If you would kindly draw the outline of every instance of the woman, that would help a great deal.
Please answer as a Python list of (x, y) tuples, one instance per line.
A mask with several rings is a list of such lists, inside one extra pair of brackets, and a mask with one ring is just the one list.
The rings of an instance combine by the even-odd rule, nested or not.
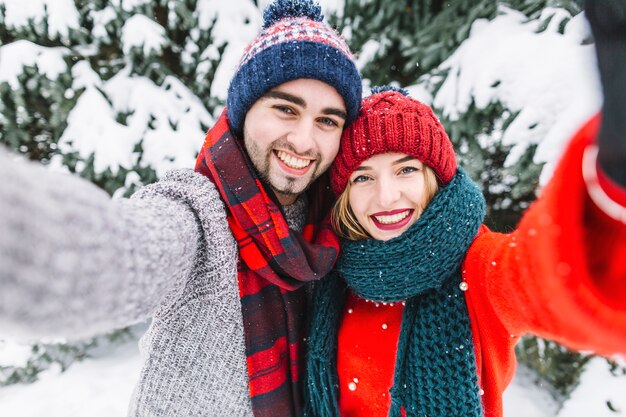
[[(365, 99), (358, 119), (344, 132), (341, 148), (331, 171), (331, 186), (339, 198), (332, 214), (334, 227), (343, 238), (341, 255), (335, 273), (315, 287), (307, 363), (307, 413), (314, 416), (502, 416), (502, 392), (510, 382), (515, 370), (514, 345), (522, 334), (532, 333), (561, 342), (573, 348), (592, 350), (601, 354), (626, 351), (626, 221), (605, 214), (603, 209), (623, 197), (621, 189), (594, 204), (587, 191), (597, 190), (594, 139), (599, 121), (596, 117), (574, 138), (543, 195), (530, 207), (515, 232), (508, 234), (493, 233), (482, 223), (486, 207), (481, 193), (456, 162), (452, 144), (430, 108), (395, 88), (381, 88)], [(626, 213), (626, 199), (622, 199), (621, 213)], [(581, 173), (581, 164), (586, 170), (586, 182)]]

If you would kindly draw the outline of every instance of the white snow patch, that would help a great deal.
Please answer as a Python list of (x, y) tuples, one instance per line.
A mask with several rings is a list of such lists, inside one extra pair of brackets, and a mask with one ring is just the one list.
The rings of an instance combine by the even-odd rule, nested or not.
[(59, 141), (59, 148), (64, 154), (76, 150), (84, 159), (94, 153), (94, 168), (96, 172), (102, 172), (110, 167), (115, 174), (120, 165), (130, 167), (134, 162), (133, 149), (142, 132), (138, 131), (134, 132), (129, 128), (116, 121), (115, 113), (106, 99), (101, 92), (94, 88), (87, 88), (80, 97), (68, 117), (68, 125)]
[[(190, 90), (174, 77), (168, 77), (160, 88), (145, 77), (130, 77), (124, 73), (120, 73), (109, 81), (104, 88), (117, 112), (134, 111), (128, 118), (127, 122), (130, 130), (138, 132), (137, 138), (143, 136), (143, 160), (145, 164), (153, 165), (160, 177), (168, 170), (174, 168), (193, 167), (196, 153), (201, 149), (205, 133), (201, 125), (210, 126), (214, 121), (201, 102)], [(144, 130), (149, 123), (153, 129)]]
[(146, 16), (141, 14), (136, 14), (129, 18), (125, 23), (122, 29), (122, 48), (125, 54), (129, 54), (132, 48), (142, 48), (144, 56), (153, 53), (159, 53), (167, 43), (166, 33), (163, 27)]
[(198, 3), (197, 9), (200, 30), (206, 30), (211, 26), (213, 19), (217, 19), (213, 29), (214, 45), (209, 46), (208, 56), (215, 56), (215, 46), (227, 43), (211, 87), (211, 95), (225, 100), (230, 82), (246, 47), (258, 34), (262, 25), (262, 18), (261, 11), (251, 1), (235, 1), (225, 2), (221, 0), (205, 0)]
[(93, 22), (93, 26), (92, 33), (95, 38), (104, 39), (108, 39), (108, 33), (106, 27), (110, 22), (114, 21), (117, 16), (115, 10), (109, 6), (101, 10), (95, 10), (90, 12), (91, 18)]
[(53, 35), (58, 34), (66, 38), (69, 33), (69, 29), (79, 29), (79, 14), (76, 8), (73, 0), (0, 0), (0, 4), (4, 4), (6, 9), (5, 16), (5, 24), (9, 29), (18, 27), (27, 26), (31, 20), (38, 25), (42, 25), (47, 13), (48, 35)]
[(52, 80), (58, 78), (59, 75), (67, 70), (67, 65), (63, 58), (70, 51), (65, 48), (59, 47), (47, 47), (41, 46), (26, 40), (19, 40), (0, 47), (0, 81), (8, 82), (11, 87), (15, 89), (19, 88), (18, 77), (23, 71), (24, 66), (37, 66), (39, 73), (43, 74), (48, 78)]
[[(479, 109), (498, 101), (509, 109), (520, 113), (503, 133), (502, 143), (514, 146), (506, 161), (507, 166), (514, 165), (530, 144), (541, 144), (535, 155), (535, 162), (552, 162), (557, 158), (573, 130), (600, 109), (601, 97), (593, 45), (582, 45), (580, 40), (588, 37), (588, 27), (583, 24), (580, 15), (571, 19), (563, 35), (554, 31), (557, 26), (553, 25), (541, 33), (536, 33), (539, 21), (527, 21), (525, 15), (502, 6), (501, 14), (492, 21), (480, 20), (473, 24), (470, 36), (442, 66), (451, 72), (434, 98), (434, 106), (442, 109), (445, 115), (454, 120), (467, 110), (472, 100)], [(559, 22), (564, 16), (563, 11), (550, 10)], [(541, 177), (544, 182), (549, 176), (551, 164), (548, 163), (547, 174)]]
[(0, 389), (0, 415), (15, 417), (126, 417), (131, 394), (141, 369), (141, 365), (136, 342), (130, 342), (101, 353), (99, 357), (72, 364), (68, 371), (61, 373), (57, 365), (39, 375), (40, 379), (33, 384), (8, 386)]
[(24, 367), (27, 363), (32, 353), (32, 346), (29, 344), (19, 343), (15, 341), (0, 339), (0, 367), (9, 366)]
[(530, 416), (537, 417), (554, 417), (558, 407), (557, 403), (543, 387), (536, 385), (533, 372), (524, 366), (519, 365), (513, 380), (504, 392), (503, 397), (503, 415), (507, 417), (526, 417)]
[[(94, 154), (94, 168), (97, 173), (110, 168), (114, 174), (122, 166), (130, 169), (137, 161), (138, 154), (133, 150), (142, 138), (143, 156), (141, 165), (151, 165), (161, 177), (167, 170), (194, 166), (195, 157), (202, 145), (205, 134), (204, 127), (210, 126), (214, 121), (199, 99), (175, 77), (167, 77), (162, 86), (158, 86), (146, 77), (131, 76), (128, 70), (122, 71), (106, 82), (102, 81), (87, 63), (74, 66), (75, 88), (86, 88), (68, 117), (68, 125), (59, 142), (62, 153), (77, 151), (84, 159)], [(126, 115), (126, 121), (118, 120), (118, 115)], [(54, 160), (54, 165), (60, 161)]]
[[(557, 417), (573, 417), (582, 416), (607, 417), (626, 416), (626, 375), (622, 375), (616, 376), (610, 373), (608, 364), (603, 358), (593, 358), (587, 365), (579, 383), (568, 400), (564, 404)], [(611, 410), (608, 406), (609, 402), (615, 411)]]

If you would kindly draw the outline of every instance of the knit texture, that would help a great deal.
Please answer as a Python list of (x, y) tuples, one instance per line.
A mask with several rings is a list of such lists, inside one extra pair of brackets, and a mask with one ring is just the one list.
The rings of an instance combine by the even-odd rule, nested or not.
[[(133, 417), (207, 416), (230, 417), (252, 417), (248, 380), (243, 325), (237, 280), (238, 250), (226, 219), (226, 213), (218, 192), (208, 178), (189, 170), (171, 171), (157, 183), (143, 188), (130, 199), (113, 200), (100, 189), (77, 177), (53, 173), (31, 164), (15, 163), (0, 148), (0, 174), (3, 180), (0, 190), (0, 311), (0, 333), (23, 337), (84, 337), (152, 318), (150, 327), (139, 343), (143, 364), (127, 414)], [(289, 225), (297, 231), (303, 228), (307, 203), (303, 198), (284, 210)]]
[(309, 233), (304, 236), (290, 229), (270, 188), (263, 184), (241, 143), (230, 132), (225, 111), (209, 132), (198, 158), (195, 170), (210, 178), (217, 188), (226, 206), (228, 222), (239, 248), (238, 279), (243, 317), (250, 388), (253, 410), (256, 417), (300, 416), (303, 404), (300, 369), (303, 358), (303, 346), (306, 306), (306, 296), (303, 285), (327, 275), (335, 262), (339, 249), (339, 241), (329, 225), (321, 223), (332, 203), (332, 195), (324, 185), (317, 181), (310, 189)]
[(316, 79), (334, 87), (344, 100), (348, 116), (345, 123), (350, 124), (356, 117), (359, 109), (362, 91), (361, 79), (348, 46), (340, 34), (322, 21), (323, 17), (319, 6), (311, 0), (277, 0), (264, 11), (265, 27), (256, 38), (248, 45), (229, 87), (227, 99), (228, 115), (234, 135), (242, 139), (245, 116), (252, 105), (270, 89), (286, 82), (298, 79)]
[(371, 239), (343, 242), (341, 256), (336, 269), (337, 275), (318, 284), (315, 289), (307, 365), (307, 413), (314, 416), (338, 415), (336, 385), (336, 363), (337, 332), (346, 292), (337, 276), (341, 277), (349, 288), (362, 298), (378, 301), (408, 301), (404, 309), (396, 359), (394, 384), (390, 391), (392, 402), (389, 416), (400, 417), (402, 407), (408, 416), (481, 416), (482, 411), (476, 374), (476, 366), (469, 318), (463, 293), (459, 287), (461, 280), (460, 266), (482, 222), (485, 211), (485, 203), (481, 193), (463, 171), (459, 170), (452, 182), (438, 193), (415, 224), (404, 234), (388, 241), (379, 241)]
[(445, 185), (453, 179), (457, 166), (453, 146), (441, 124), (430, 107), (406, 95), (406, 90), (391, 88), (372, 89), (375, 93), (364, 99), (357, 119), (343, 134), (339, 152), (330, 170), (331, 176), (331, 187), (336, 195), (341, 194), (345, 188), (350, 175), (362, 163), (374, 155), (390, 152), (403, 153), (415, 157), (434, 170), (441, 185)]

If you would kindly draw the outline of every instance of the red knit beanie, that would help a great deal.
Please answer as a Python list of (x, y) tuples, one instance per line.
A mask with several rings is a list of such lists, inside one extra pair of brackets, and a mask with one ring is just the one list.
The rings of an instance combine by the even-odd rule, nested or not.
[(453, 146), (443, 127), (429, 106), (409, 97), (406, 90), (385, 86), (372, 89), (373, 94), (363, 100), (361, 109), (357, 118), (343, 133), (338, 154), (330, 170), (331, 187), (336, 195), (341, 195), (351, 174), (360, 164), (374, 155), (390, 152), (403, 153), (415, 157), (434, 170), (441, 186), (447, 185), (455, 175), (457, 167)]

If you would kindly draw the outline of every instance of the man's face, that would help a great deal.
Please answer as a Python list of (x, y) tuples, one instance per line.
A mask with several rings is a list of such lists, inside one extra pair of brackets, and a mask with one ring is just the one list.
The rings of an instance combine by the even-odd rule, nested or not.
[(282, 205), (291, 204), (317, 178), (327, 170), (337, 154), (346, 117), (346, 108), (342, 97), (334, 88), (320, 81), (309, 79), (298, 79), (280, 85), (270, 90), (254, 103), (246, 115), (244, 122), (244, 141), (246, 149), (255, 167), (262, 177), (273, 189)]

